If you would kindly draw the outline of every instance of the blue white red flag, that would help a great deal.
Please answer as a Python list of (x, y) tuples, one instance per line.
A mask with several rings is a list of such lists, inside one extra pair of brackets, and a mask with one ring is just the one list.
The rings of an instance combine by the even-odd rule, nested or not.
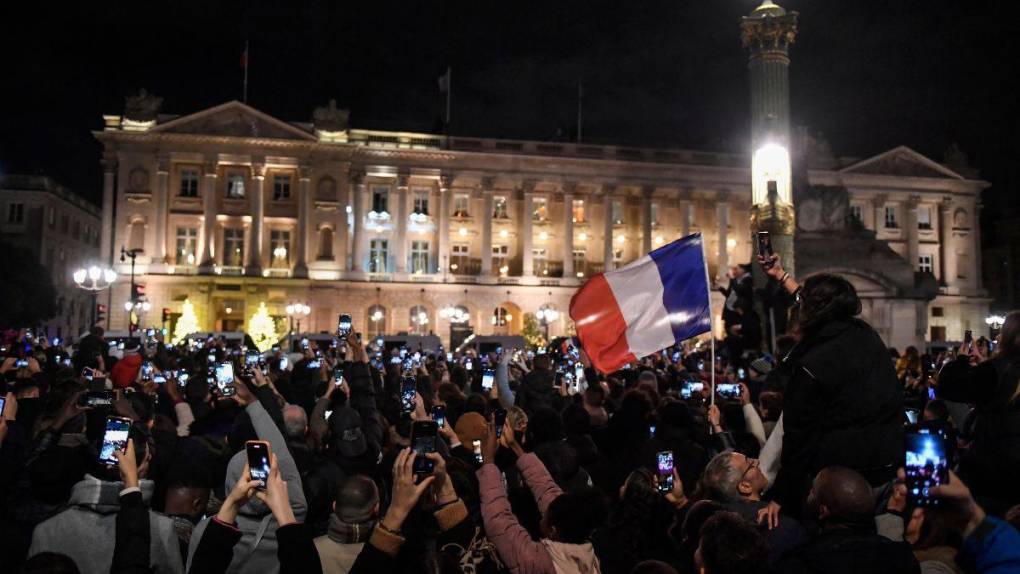
[(596, 369), (606, 373), (613, 372), (628, 363), (711, 330), (708, 276), (701, 234), (697, 233), (675, 241), (653, 251), (620, 269), (596, 275), (575, 293), (571, 301), (569, 313), (575, 324), (578, 337)]

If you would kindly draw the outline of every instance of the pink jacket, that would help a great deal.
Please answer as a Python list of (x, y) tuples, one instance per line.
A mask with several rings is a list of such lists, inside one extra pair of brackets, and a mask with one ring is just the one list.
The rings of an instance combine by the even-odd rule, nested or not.
[[(599, 564), (590, 543), (582, 545), (564, 544), (544, 540), (536, 542), (521, 525), (511, 509), (499, 470), (494, 464), (487, 463), (476, 472), (479, 480), (482, 517), (487, 537), (495, 546), (501, 560), (513, 574), (557, 574), (558, 570), (553, 557), (554, 553), (558, 556), (561, 570), (568, 561), (585, 565), (576, 571), (599, 572)], [(529, 453), (517, 459), (517, 466), (523, 478), (530, 488), (540, 511), (544, 515), (551, 502), (561, 495), (562, 491), (555, 483), (542, 463), (535, 454)]]

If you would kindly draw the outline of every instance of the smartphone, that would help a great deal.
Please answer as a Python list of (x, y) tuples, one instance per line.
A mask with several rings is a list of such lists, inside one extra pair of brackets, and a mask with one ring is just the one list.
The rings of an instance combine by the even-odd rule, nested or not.
[(570, 372), (564, 372), (562, 378), (562, 382), (568, 384), (568, 391), (573, 391), (575, 382), (574, 375)]
[(481, 385), (483, 390), (488, 391), (492, 389), (494, 384), (494, 369), (484, 369), (482, 376)]
[(494, 420), (493, 422), (496, 436), (497, 439), (501, 438), (504, 426), (507, 416), (507, 409), (496, 409), (493, 414)]
[(657, 453), (657, 462), (658, 488), (659, 492), (665, 494), (673, 491), (674, 481), (673, 475), (674, 465), (673, 453), (670, 451), (662, 451)]
[(279, 366), (280, 370), (287, 370), (288, 366), (288, 358), (286, 357), (281, 357), (279, 361)]
[(157, 384), (165, 384), (166, 382), (166, 377), (162, 374), (157, 374), (152, 376), (152, 381)]
[(101, 390), (97, 391), (87, 391), (79, 396), (77, 404), (82, 407), (90, 407), (111, 406), (114, 400), (114, 397), (112, 391)]
[(915, 409), (908, 408), (903, 410), (906, 418), (911, 425), (917, 425), (919, 417), (919, 412)]
[(746, 380), (746, 371), (745, 369), (741, 367), (742, 368), (738, 368), (737, 375), (739, 380)]
[(178, 386), (182, 388), (186, 386), (190, 378), (189, 373), (183, 369), (179, 369), (176, 373), (176, 378)]
[(464, 365), (465, 370), (470, 371), (472, 370), (472, 363), (471, 359), (466, 359)]
[(2, 418), (5, 406), (6, 398), (2, 396), (0, 396), (0, 418)]
[(61, 341), (59, 337), (54, 337), (52, 340), (52, 345), (55, 346), (59, 346)]
[(15, 367), (18, 368), (26, 368), (28, 367), (28, 363), (27, 359), (16, 359), (15, 363)]
[(141, 365), (141, 381), (148, 381), (152, 380), (154, 369), (152, 363), (148, 361), (143, 361)]
[(741, 394), (741, 388), (739, 384), (718, 384), (716, 387), (717, 393), (722, 397), (732, 399), (739, 398)]
[(579, 363), (575, 363), (575, 382), (579, 384), (580, 381), (584, 379), (585, 376), (584, 365), (578, 362)]
[(108, 466), (117, 466), (118, 462), (114, 452), (118, 451), (122, 452), (126, 449), (131, 423), (130, 418), (115, 416), (108, 416), (99, 456), (99, 461)]
[(451, 352), (447, 352), (446, 355), (446, 361), (449, 362), (453, 362), (453, 353)]
[(350, 314), (340, 314), (338, 318), (338, 322), (337, 333), (339, 337), (344, 338), (351, 332), (352, 326), (352, 318)]
[(412, 423), (411, 436), (412, 449), (416, 455), (413, 465), (413, 471), (415, 475), (424, 476), (432, 473), (434, 469), (434, 462), (424, 455), (436, 452), (436, 441), (438, 429), (438, 425), (435, 421), (423, 420)]
[(438, 428), (444, 428), (446, 424), (446, 420), (445, 407), (441, 405), (437, 405), (432, 407), (431, 415), (433, 419), (437, 424)]
[(905, 467), (908, 505), (915, 507), (937, 506), (940, 500), (930, 495), (930, 489), (935, 486), (947, 484), (949, 479), (949, 463), (947, 453), (946, 439), (930, 429), (921, 427), (912, 429), (906, 433)]
[(334, 385), (338, 386), (343, 383), (343, 371), (342, 367), (337, 366), (334, 370), (333, 375), (333, 379)]
[(930, 386), (929, 386), (927, 391), (928, 395), (928, 400), (936, 400), (936, 391), (934, 387)]
[(304, 349), (308, 349), (309, 347), (309, 342), (307, 338), (302, 338), (300, 342), (301, 348)]
[(965, 330), (964, 333), (964, 343), (968, 343), (968, 344), (973, 342), (973, 335), (971, 330)]
[(472, 444), (473, 444), (473, 451), (476, 462), (480, 465), (484, 463), (484, 459), (482, 453), (480, 440), (474, 440)]
[(316, 358), (307, 362), (307, 368), (311, 370), (317, 369), (321, 367), (321, 363), (320, 359)]
[(416, 381), (416, 377), (404, 377), (402, 382), (401, 391), (401, 405), (403, 413), (410, 413), (414, 411), (415, 407)]
[(215, 370), (215, 380), (221, 395), (225, 397), (233, 396), (236, 392), (234, 385), (234, 375), (232, 362), (221, 362), (216, 365)]
[(93, 381), (95, 377), (95, 370), (89, 367), (84, 367), (81, 374), (81, 377), (88, 381)]
[(705, 366), (704, 361), (699, 361), (697, 364), (697, 368), (699, 372), (705, 370)]
[(268, 442), (264, 441), (247, 441), (245, 444), (247, 459), (249, 468), (249, 478), (254, 481), (259, 481), (258, 489), (265, 490), (271, 466), (270, 455), (270, 446)]
[(767, 231), (759, 231), (757, 234), (757, 247), (758, 255), (766, 259), (765, 268), (772, 268), (772, 262), (767, 260), (774, 254), (770, 233)]
[(407, 348), (402, 346), (399, 350), (399, 356), (402, 360), (403, 359), (407, 356)]

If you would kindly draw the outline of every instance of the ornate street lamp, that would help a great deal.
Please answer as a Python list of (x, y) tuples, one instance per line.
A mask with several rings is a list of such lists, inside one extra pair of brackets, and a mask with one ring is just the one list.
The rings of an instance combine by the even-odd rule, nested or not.
[(92, 301), (91, 326), (95, 326), (97, 322), (98, 300), (98, 292), (110, 287), (117, 280), (117, 274), (113, 269), (93, 265), (87, 268), (83, 267), (78, 269), (73, 273), (73, 279), (76, 285), (80, 288), (91, 293)]
[(311, 308), (307, 304), (301, 303), (294, 303), (292, 304), (288, 304), (285, 309), (290, 321), (290, 332), (294, 334), (294, 323), (296, 318), (298, 333), (300, 330), (301, 320), (311, 314)]

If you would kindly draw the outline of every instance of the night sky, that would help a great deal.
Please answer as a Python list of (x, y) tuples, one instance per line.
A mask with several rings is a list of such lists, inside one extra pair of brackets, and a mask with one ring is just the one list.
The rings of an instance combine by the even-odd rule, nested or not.
[[(738, 19), (753, 9), (757, 0), (547, 0), (543, 2), (487, 2), (451, 0), (385, 2), (153, 2), (4, 2), (2, 9), (3, 94), (0, 171), (48, 173), (94, 202), (100, 195), (99, 147), (89, 132), (101, 128), (102, 113), (121, 113), (124, 96), (142, 87), (164, 98), (164, 113), (185, 114), (241, 97), (240, 57), (246, 38), (251, 41), (249, 104), (284, 120), (309, 121), (314, 107), (335, 96), (356, 127), (433, 131), (445, 105), (436, 83), (448, 64), (453, 68), (453, 129), (454, 134), (552, 140), (570, 138), (576, 128), (578, 81), (584, 82), (584, 140), (593, 142), (679, 146), (723, 151), (744, 149), (748, 141), (749, 105), (746, 57), (739, 42)], [(1007, 2), (788, 0), (781, 5), (800, 12), (800, 32), (792, 51), (791, 84), (793, 122), (825, 135), (837, 155), (870, 156), (904, 143), (940, 161), (949, 142), (957, 142), (994, 187), (984, 195), (991, 218), (1010, 206), (1020, 177), (1016, 78), (1020, 32), (1013, 4)]]

